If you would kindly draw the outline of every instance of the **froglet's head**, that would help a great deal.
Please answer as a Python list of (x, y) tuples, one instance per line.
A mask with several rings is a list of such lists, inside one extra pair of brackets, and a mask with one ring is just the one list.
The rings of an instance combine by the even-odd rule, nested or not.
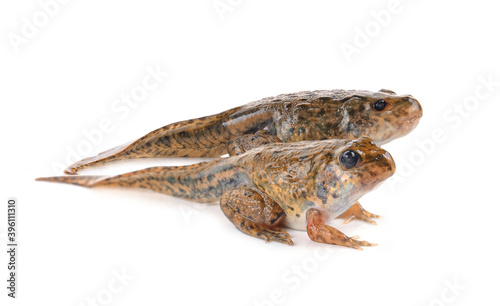
[(368, 136), (379, 145), (387, 143), (395, 139), (406, 135), (416, 127), (423, 113), (420, 103), (410, 95), (398, 95), (392, 91), (383, 89), (378, 92), (369, 92), (365, 95), (353, 98), (346, 102), (343, 109), (344, 113), (343, 121), (341, 127), (349, 139), (354, 139), (365, 136)]
[(330, 211), (333, 217), (337, 216), (347, 209), (359, 199), (363, 195), (375, 188), (382, 182), (394, 174), (396, 168), (395, 163), (390, 153), (376, 145), (370, 138), (363, 137), (357, 140), (347, 141), (342, 145), (338, 146), (332, 153), (331, 157), (322, 165), (319, 166), (316, 178), (317, 193), (317, 197), (322, 200), (324, 208)]

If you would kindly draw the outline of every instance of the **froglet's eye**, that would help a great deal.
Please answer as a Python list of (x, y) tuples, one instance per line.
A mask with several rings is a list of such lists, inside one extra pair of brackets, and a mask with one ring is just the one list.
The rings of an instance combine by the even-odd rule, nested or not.
[(346, 168), (349, 169), (353, 168), (358, 162), (358, 161), (360, 158), (359, 154), (355, 152), (352, 150), (347, 150), (341, 154), (340, 159), (341, 164)]
[(384, 110), (387, 105), (386, 101), (382, 99), (378, 99), (380, 100), (375, 101), (372, 106), (375, 110), (380, 111)]

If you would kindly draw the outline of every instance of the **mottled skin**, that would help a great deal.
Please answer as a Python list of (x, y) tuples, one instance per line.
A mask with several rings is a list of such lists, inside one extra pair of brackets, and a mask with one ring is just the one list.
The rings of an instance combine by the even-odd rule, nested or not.
[[(267, 98), (214, 115), (180, 122), (168, 125), (151, 132), (137, 140), (101, 153), (94, 157), (86, 158), (72, 165), (64, 171), (68, 174), (74, 174), (82, 168), (111, 161), (135, 158), (158, 157), (219, 157), (227, 153), (231, 155), (240, 154), (250, 149), (264, 144), (276, 142), (295, 142), (309, 140), (340, 139), (356, 139), (364, 136), (371, 137), (379, 146), (407, 134), (417, 125), (422, 115), (422, 109), (418, 101), (409, 95), (398, 95), (388, 89), (377, 92), (353, 90), (320, 90), (318, 91), (306, 91)], [(384, 100), (387, 106), (382, 110), (374, 109), (374, 102)]]
[[(111, 177), (97, 176), (68, 176), (41, 178), (37, 180), (70, 183), (89, 187), (108, 186), (135, 187), (148, 189), (182, 198), (200, 202), (215, 202), (219, 200), (224, 214), (244, 233), (267, 240), (273, 240), (292, 244), (292, 240), (282, 226), (308, 231), (309, 236), (315, 241), (342, 245), (358, 248), (372, 244), (347, 237), (337, 230), (325, 224), (329, 220), (340, 216), (347, 219), (371, 220), (372, 215), (362, 209), (357, 201), (363, 195), (374, 188), (395, 172), (394, 162), (389, 153), (379, 147), (370, 138), (364, 137), (357, 140), (333, 140), (287, 143), (276, 143), (264, 145), (238, 155), (188, 166), (172, 167), (155, 167)], [(355, 152), (359, 158), (354, 165), (348, 168), (340, 156), (344, 156), (348, 152)]]

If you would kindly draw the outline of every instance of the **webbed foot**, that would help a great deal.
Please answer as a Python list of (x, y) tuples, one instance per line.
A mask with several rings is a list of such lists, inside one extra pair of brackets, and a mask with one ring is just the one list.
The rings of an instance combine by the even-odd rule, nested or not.
[(290, 235), (283, 228), (277, 227), (272, 228), (249, 220), (244, 218), (240, 217), (240, 223), (235, 223), (236, 227), (241, 231), (251, 236), (260, 238), (265, 240), (266, 242), (273, 241), (284, 243), (290, 245), (294, 245)]

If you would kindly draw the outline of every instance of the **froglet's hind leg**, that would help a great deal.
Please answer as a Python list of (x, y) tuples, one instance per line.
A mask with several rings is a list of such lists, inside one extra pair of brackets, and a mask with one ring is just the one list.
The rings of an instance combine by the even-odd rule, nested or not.
[(263, 239), (266, 241), (275, 241), (293, 245), (291, 236), (280, 226), (285, 217), (285, 213), (277, 203), (266, 194), (256, 188), (248, 187), (243, 187), (236, 189), (230, 190), (222, 195), (220, 204), (223, 212), (226, 216), (240, 231), (251, 236)]
[(242, 154), (249, 150), (266, 144), (273, 143), (278, 143), (282, 142), (280, 138), (274, 135), (264, 133), (260, 132), (255, 134), (245, 134), (238, 137), (230, 140), (227, 145), (227, 150), (230, 156)]
[(372, 219), (377, 218), (381, 218), (381, 216), (379, 215), (373, 214), (365, 210), (359, 203), (360, 202), (357, 202), (353, 205), (346, 211), (342, 214), (337, 217), (338, 218), (345, 219), (344, 225), (352, 221), (353, 220), (359, 220), (367, 222), (375, 225), (377, 224), (375, 220)]
[(362, 246), (373, 246), (377, 245), (364, 241), (356, 240), (357, 237), (349, 237), (344, 234), (338, 230), (328, 225), (326, 225), (323, 217), (321, 211), (314, 209), (309, 209), (307, 212), (307, 232), (310, 239), (314, 241), (323, 243), (332, 244), (354, 248), (362, 251)]

